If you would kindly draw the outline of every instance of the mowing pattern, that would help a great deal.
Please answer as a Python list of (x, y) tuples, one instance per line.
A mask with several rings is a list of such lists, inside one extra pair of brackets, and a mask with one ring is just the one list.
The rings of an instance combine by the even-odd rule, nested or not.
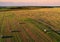
[(60, 8), (56, 8), (50, 9), (46, 8), (48, 9), (42, 9), (36, 10), (38, 9), (34, 10), (24, 10), (12, 11), (0, 12), (0, 42), (60, 42), (60, 11), (59, 13)]

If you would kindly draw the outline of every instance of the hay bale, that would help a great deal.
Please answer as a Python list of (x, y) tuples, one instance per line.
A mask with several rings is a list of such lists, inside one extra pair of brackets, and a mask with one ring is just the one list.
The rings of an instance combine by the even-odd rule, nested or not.
[(4, 37), (2, 36), (4, 35), (0, 35), (0, 38)]
[(44, 28), (44, 32), (47, 32), (46, 28), (45, 30)]

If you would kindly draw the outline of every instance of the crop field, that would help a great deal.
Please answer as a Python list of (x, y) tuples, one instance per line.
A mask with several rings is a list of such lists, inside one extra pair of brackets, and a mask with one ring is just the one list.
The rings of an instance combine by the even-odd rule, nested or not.
[(41, 9), (37, 9), (25, 10), (16, 10), (4, 11), (0, 11), (0, 42), (60, 42), (60, 8), (39, 8)]

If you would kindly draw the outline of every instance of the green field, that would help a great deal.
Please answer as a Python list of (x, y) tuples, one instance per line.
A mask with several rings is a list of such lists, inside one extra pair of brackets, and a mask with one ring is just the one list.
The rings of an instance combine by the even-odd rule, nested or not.
[(60, 42), (60, 8), (42, 8), (38, 9), (34, 9), (28, 10), (30, 9), (26, 10), (15, 10), (5, 11), (1, 11), (0, 14), (0, 42)]

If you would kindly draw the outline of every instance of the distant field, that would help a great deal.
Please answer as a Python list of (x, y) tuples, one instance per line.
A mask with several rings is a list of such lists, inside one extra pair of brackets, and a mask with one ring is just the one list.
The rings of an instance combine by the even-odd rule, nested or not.
[(0, 42), (60, 42), (60, 8), (39, 8), (41, 9), (36, 9), (32, 10), (34, 9), (28, 10), (14, 10), (10, 11), (12, 10), (8, 11), (0, 11)]

